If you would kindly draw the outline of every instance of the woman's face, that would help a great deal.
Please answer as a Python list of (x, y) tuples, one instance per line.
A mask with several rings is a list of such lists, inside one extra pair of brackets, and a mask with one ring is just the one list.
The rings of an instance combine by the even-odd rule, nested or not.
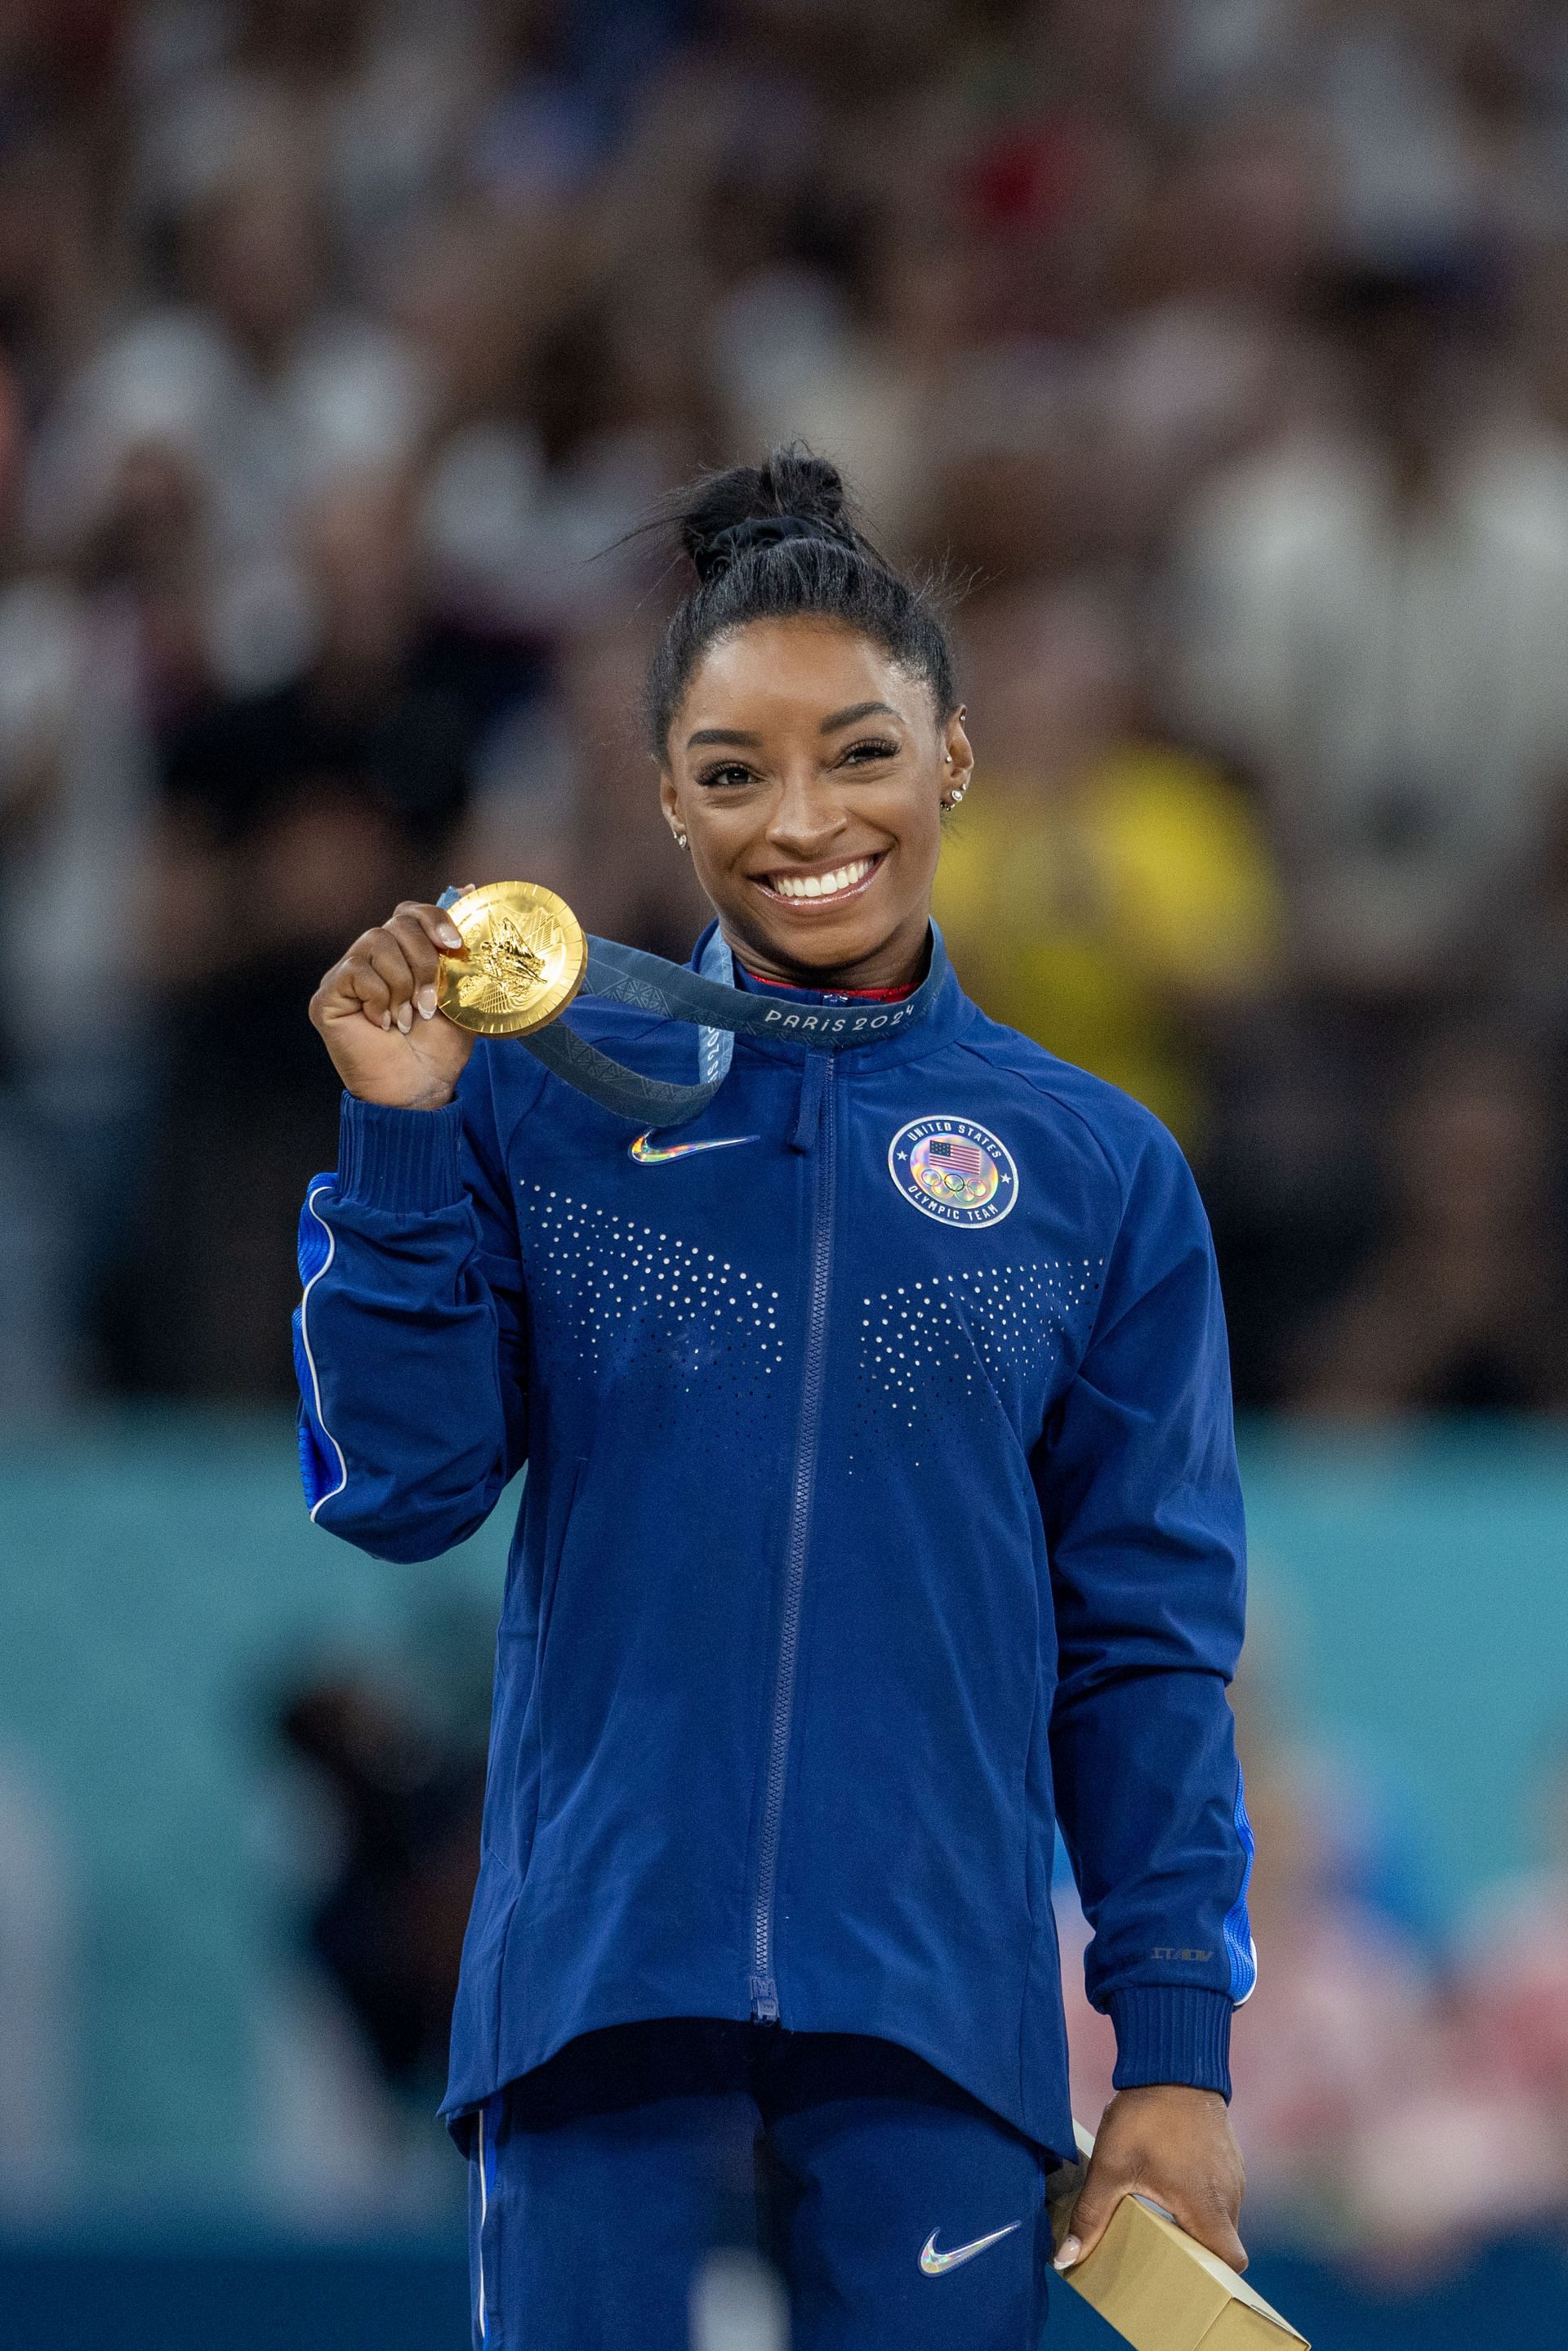
[(875, 642), (835, 622), (805, 618), (751, 622), (714, 643), (701, 661), (670, 726), (660, 800), (673, 833), (687, 835), (697, 876), (742, 960), (761, 975), (806, 986), (897, 987), (920, 976), (942, 810), (967, 784), (973, 761), (959, 712), (945, 720), (935, 713), (929, 685), (897, 665)]

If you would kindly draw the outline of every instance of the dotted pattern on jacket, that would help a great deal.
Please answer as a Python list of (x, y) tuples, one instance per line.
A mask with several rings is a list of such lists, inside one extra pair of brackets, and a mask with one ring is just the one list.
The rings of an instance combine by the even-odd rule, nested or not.
[(1061, 1359), (1063, 1341), (1074, 1318), (1091, 1311), (1100, 1291), (1103, 1259), (1055, 1259), (952, 1269), (863, 1297), (857, 1301), (861, 1329), (859, 1430), (872, 1437), (889, 1416), (910, 1435), (947, 1426), (990, 1393), (1020, 1429), (1029, 1427)]
[(701, 1384), (707, 1409), (727, 1407), (737, 1437), (754, 1426), (757, 1412), (773, 1407), (783, 1386), (785, 1345), (779, 1327), (779, 1292), (723, 1257), (669, 1232), (535, 1182), (519, 1196), (529, 1313), (550, 1336), (551, 1351), (575, 1360), (585, 1383), (606, 1391), (624, 1378), (655, 1389), (665, 1406), (659, 1425), (674, 1428), (684, 1399)]

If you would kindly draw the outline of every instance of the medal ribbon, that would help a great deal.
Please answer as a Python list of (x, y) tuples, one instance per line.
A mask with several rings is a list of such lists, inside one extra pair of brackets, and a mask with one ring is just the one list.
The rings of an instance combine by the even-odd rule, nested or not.
[[(670, 1127), (688, 1123), (709, 1105), (730, 1071), (735, 1034), (776, 1039), (833, 1052), (880, 1040), (924, 1019), (937, 998), (948, 967), (940, 932), (932, 924), (930, 963), (926, 977), (909, 997), (895, 1003), (810, 1004), (784, 997), (750, 995), (736, 987), (732, 952), (716, 927), (696, 972), (644, 951), (589, 935), (582, 995), (595, 996), (698, 1026), (701, 1083), (683, 1084), (647, 1077), (600, 1051), (572, 1030), (562, 1018), (516, 1040), (555, 1074), (617, 1115), (645, 1127)], [(437, 901), (443, 909), (453, 904), (460, 894), (454, 888)]]

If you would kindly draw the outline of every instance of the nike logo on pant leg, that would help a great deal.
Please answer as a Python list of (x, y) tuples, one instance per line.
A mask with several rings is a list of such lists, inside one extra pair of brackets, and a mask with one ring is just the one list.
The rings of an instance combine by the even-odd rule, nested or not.
[(971, 2260), (1018, 2229), (1023, 2223), (1014, 2222), (967, 2244), (946, 2252), (938, 2252), (936, 2246), (938, 2231), (932, 2231), (919, 2255), (919, 2267), (927, 2276), (939, 2276)]

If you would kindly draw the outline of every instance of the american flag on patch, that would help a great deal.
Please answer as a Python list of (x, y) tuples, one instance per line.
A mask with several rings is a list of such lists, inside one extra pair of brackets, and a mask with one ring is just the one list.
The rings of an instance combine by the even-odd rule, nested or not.
[(941, 1138), (929, 1141), (927, 1147), (929, 1160), (941, 1163), (968, 1179), (981, 1178), (985, 1173), (984, 1155), (979, 1146), (958, 1139)]

